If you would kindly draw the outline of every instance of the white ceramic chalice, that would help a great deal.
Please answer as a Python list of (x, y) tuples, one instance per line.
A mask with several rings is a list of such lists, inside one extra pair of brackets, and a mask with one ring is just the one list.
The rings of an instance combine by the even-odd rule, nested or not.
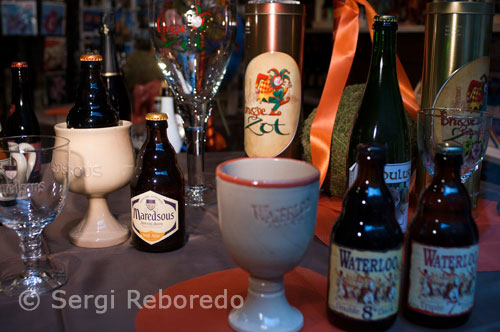
[(300, 261), (308, 248), (314, 232), (319, 192), (319, 171), (312, 165), (302, 161), (280, 158), (244, 158), (227, 161), (221, 164), (216, 168), (219, 224), (224, 243), (232, 258), (239, 266), (250, 273), (248, 294), (243, 306), (232, 311), (229, 316), (229, 325), (237, 331), (266, 331), (270, 332), (285, 331), (299, 331), (303, 325), (303, 316), (297, 309), (289, 305), (284, 293), (283, 274), (293, 269)]
[(68, 129), (66, 123), (55, 124), (55, 132), (57, 136), (64, 137), (70, 140), (70, 154), (69, 167), (70, 191), (87, 196), (89, 200), (89, 206), (84, 217), (78, 225), (70, 231), (70, 239), (76, 246), (92, 248), (102, 248), (117, 245), (126, 241), (129, 236), (129, 228), (120, 224), (109, 210), (106, 199), (108, 194), (123, 187), (128, 184), (133, 174), (135, 164), (130, 135), (131, 121), (121, 121), (118, 126), (102, 128)]

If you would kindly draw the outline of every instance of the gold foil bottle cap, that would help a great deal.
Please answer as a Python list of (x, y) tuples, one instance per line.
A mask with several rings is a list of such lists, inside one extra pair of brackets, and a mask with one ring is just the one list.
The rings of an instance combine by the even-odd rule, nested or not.
[(166, 113), (152, 112), (146, 114), (146, 120), (153, 121), (167, 121), (168, 117)]
[(103, 59), (101, 55), (97, 54), (85, 54), (80, 56), (80, 61), (102, 61)]

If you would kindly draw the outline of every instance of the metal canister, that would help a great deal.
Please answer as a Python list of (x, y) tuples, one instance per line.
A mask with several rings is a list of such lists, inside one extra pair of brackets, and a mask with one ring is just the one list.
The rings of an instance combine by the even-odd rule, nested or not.
[[(435, 1), (426, 4), (426, 16), (421, 108), (436, 107), (448, 107), (469, 108), (485, 110), (487, 106), (487, 83), (489, 74), (490, 56), (490, 46), (492, 38), (492, 28), (494, 12), (494, 3), (490, 1), (483, 2), (469, 1)], [(479, 172), (475, 172), (469, 180), (468, 189), (474, 204), (479, 191)], [(426, 174), (420, 162), (417, 173), (416, 192), (420, 192), (425, 185)]]
[[(422, 88), (422, 97), (421, 104), (422, 108), (433, 107), (470, 107), (482, 109), (486, 108), (486, 94), (476, 96), (476, 100), (468, 100), (467, 95), (468, 86), (471, 81), (475, 80), (481, 83), (486, 83), (489, 72), (489, 59), (494, 9), (494, 2), (444, 1), (427, 2), (426, 11), (427, 17), (425, 30), (423, 75)], [(467, 85), (464, 90), (463, 85)]]
[(297, 158), (301, 157), (300, 131), (302, 124), (301, 100), (302, 96), (301, 85), (305, 23), (305, 6), (298, 1), (251, 1), (246, 5), (245, 44), (245, 61), (246, 65), (245, 82), (245, 98), (244, 131), (245, 151), (248, 157), (273, 157), (277, 156)]

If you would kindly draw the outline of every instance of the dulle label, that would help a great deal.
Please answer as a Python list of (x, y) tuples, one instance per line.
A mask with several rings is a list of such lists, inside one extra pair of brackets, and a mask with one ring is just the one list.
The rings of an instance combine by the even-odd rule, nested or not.
[(132, 228), (136, 235), (151, 245), (161, 241), (175, 233), (179, 229), (178, 216), (178, 201), (159, 194), (152, 191), (149, 191), (131, 198), (131, 212)]
[(463, 314), (472, 310), (474, 299), (478, 250), (478, 245), (455, 248), (448, 248), (431, 246), (412, 241), (412, 253), (410, 261), (408, 306), (414, 310), (428, 315), (449, 317)]
[(268, 52), (259, 55), (251, 60), (247, 67), (245, 75), (245, 94), (244, 137), (245, 152), (250, 157), (273, 157), (279, 155), (290, 145), (296, 134), (300, 118), (301, 98), (301, 81), (299, 68), (294, 59), (286, 53), (276, 52)]
[[(409, 160), (408, 162), (396, 164), (386, 164), (384, 168), (384, 180), (390, 191), (395, 204), (395, 216), (403, 232), (406, 231), (408, 215), (410, 182), (411, 178), (411, 163)], [(351, 186), (357, 176), (357, 162), (349, 168), (349, 186)]]
[(330, 287), (328, 295), (328, 305), (330, 309), (349, 317), (360, 320), (380, 320), (396, 314), (398, 309), (402, 252), (402, 248), (385, 251), (364, 251), (352, 249), (332, 244), (330, 258)]

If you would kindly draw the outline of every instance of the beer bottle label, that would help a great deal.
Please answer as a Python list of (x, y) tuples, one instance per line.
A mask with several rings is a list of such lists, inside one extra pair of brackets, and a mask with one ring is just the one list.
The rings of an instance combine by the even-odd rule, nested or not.
[(132, 229), (139, 238), (152, 245), (165, 239), (174, 234), (179, 229), (178, 214), (178, 201), (151, 191), (148, 191), (131, 198), (131, 211)]
[(250, 157), (275, 157), (284, 151), (294, 139), (299, 125), (301, 102), (301, 83), (300, 72), (297, 64), (293, 58), (287, 54), (279, 52), (268, 52), (259, 55), (251, 60), (246, 70), (245, 77), (245, 103), (244, 126), (244, 144), (246, 154)]
[[(409, 205), (409, 197), (411, 174), (411, 161), (395, 164), (386, 164), (384, 168), (384, 176), (385, 182), (391, 192), (395, 205), (395, 216), (404, 234), (405, 230), (406, 232)], [(349, 186), (351, 186), (357, 175), (357, 163), (354, 163), (349, 169)]]
[(455, 248), (448, 248), (431, 246), (412, 241), (411, 248), (408, 295), (408, 307), (425, 315), (450, 317), (463, 314), (472, 310), (474, 299), (478, 250), (478, 245)]
[(365, 251), (348, 248), (332, 244), (331, 249), (330, 260), (328, 304), (329, 308), (350, 318), (367, 321), (384, 319), (397, 313), (399, 296), (402, 252), (402, 248), (385, 251)]

